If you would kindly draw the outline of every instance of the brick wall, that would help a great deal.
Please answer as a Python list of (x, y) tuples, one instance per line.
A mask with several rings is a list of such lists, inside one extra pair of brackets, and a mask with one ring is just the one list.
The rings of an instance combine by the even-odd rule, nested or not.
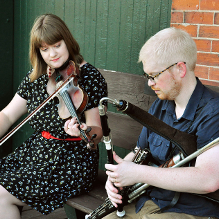
[(171, 26), (177, 27), (182, 29), (186, 31), (192, 36), (196, 43), (198, 52), (197, 66), (195, 72), (196, 76), (198, 76), (204, 84), (216, 86), (219, 86), (219, 0), (172, 0), (171, 21)]

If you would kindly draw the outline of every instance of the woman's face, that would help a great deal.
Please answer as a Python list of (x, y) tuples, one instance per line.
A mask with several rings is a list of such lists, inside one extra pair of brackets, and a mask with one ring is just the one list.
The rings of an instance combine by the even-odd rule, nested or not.
[(40, 52), (42, 57), (47, 64), (47, 65), (51, 67), (52, 69), (61, 67), (67, 60), (69, 57), (69, 53), (66, 45), (64, 41), (65, 40), (62, 40), (52, 45), (49, 45), (44, 42), (43, 42), (41, 47), (40, 48)]

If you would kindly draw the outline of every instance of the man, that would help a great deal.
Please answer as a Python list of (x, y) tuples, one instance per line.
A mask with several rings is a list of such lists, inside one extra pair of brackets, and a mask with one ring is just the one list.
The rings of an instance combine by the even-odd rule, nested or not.
[[(197, 137), (197, 143), (196, 150), (201, 148), (219, 136), (219, 96), (205, 87), (195, 76), (194, 71), (196, 64), (197, 56), (197, 52), (195, 43), (188, 33), (182, 30), (174, 28), (167, 28), (160, 31), (149, 39), (141, 49), (139, 57), (139, 61), (143, 63), (143, 67), (145, 75), (148, 79), (148, 85), (154, 90), (158, 97), (148, 112), (169, 125), (184, 132), (192, 134)], [(143, 219), (162, 219), (177, 218), (184, 219), (219, 218), (219, 204), (197, 194), (205, 194), (213, 192), (219, 189), (219, 144), (203, 153), (196, 158), (194, 166), (190, 166), (175, 168), (160, 168), (144, 165), (139, 165), (132, 162), (131, 161), (135, 153), (131, 152), (123, 159), (114, 154), (114, 159), (118, 165), (106, 164), (108, 179), (106, 183), (106, 188), (109, 198), (116, 207), (122, 202), (122, 198), (116, 187), (122, 187), (132, 185), (139, 182), (151, 185), (148, 189), (145, 195), (143, 195), (135, 202), (125, 207), (126, 215), (124, 218)], [(172, 155), (177, 154), (179, 150), (173, 150), (174, 146), (171, 142), (144, 127), (140, 135), (137, 143), (137, 147), (143, 148), (149, 148), (154, 158), (159, 165), (168, 160)], [(169, 205), (175, 196), (176, 192), (180, 192), (178, 202), (160, 213), (155, 212)], [(118, 218), (114, 212), (103, 218)]]

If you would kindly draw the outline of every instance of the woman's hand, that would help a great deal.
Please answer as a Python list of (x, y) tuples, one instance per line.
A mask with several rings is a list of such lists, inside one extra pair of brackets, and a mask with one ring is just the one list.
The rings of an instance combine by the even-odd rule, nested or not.
[[(66, 133), (72, 136), (78, 136), (76, 137), (80, 136), (79, 124), (76, 117), (71, 119), (70, 119), (65, 122), (64, 129)], [(85, 130), (87, 130), (87, 125), (84, 123), (83, 122), (80, 126), (80, 129)]]
[[(87, 145), (88, 148), (93, 150), (97, 149), (97, 145), (100, 141), (103, 135), (102, 130), (101, 124), (98, 107), (96, 107), (83, 112), (85, 113), (86, 125), (85, 123), (81, 123), (80, 128), (81, 129), (85, 131), (87, 135), (92, 138), (92, 144), (94, 144), (94, 148), (93, 146), (92, 148), (89, 142)], [(79, 124), (76, 118), (72, 118), (72, 119), (66, 121), (64, 127), (65, 132), (70, 135), (73, 136), (80, 136)]]

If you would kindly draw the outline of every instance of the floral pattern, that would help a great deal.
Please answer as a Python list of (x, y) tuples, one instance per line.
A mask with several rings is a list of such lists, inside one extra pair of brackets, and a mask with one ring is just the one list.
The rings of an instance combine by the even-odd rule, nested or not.
[[(86, 148), (86, 144), (83, 140), (79, 141), (68, 141), (43, 138), (41, 132), (44, 131), (49, 131), (54, 137), (62, 139), (71, 137), (64, 132), (63, 128), (65, 121), (59, 117), (57, 105), (59, 101), (55, 98), (48, 103), (29, 120), (30, 126), (35, 130), (31, 137), (26, 141), (12, 153), (5, 157), (0, 162), (0, 182), (11, 194), (43, 214), (48, 214), (58, 208), (63, 207), (63, 204), (67, 199), (90, 191), (97, 176), (99, 154), (98, 150), (92, 151)], [(79, 82), (80, 87), (88, 94), (89, 100), (85, 110), (87, 110), (98, 106), (99, 100), (103, 97), (107, 96), (107, 85), (105, 80), (98, 70), (90, 64), (87, 63), (81, 67), (81, 79)], [(29, 81), (29, 72), (20, 85), (17, 92), (20, 96), (26, 99), (28, 111), (30, 113), (45, 100), (48, 96), (46, 89), (48, 81), (48, 75), (43, 75), (32, 83)], [(84, 114), (82, 114), (81, 120), (84, 121)]]

